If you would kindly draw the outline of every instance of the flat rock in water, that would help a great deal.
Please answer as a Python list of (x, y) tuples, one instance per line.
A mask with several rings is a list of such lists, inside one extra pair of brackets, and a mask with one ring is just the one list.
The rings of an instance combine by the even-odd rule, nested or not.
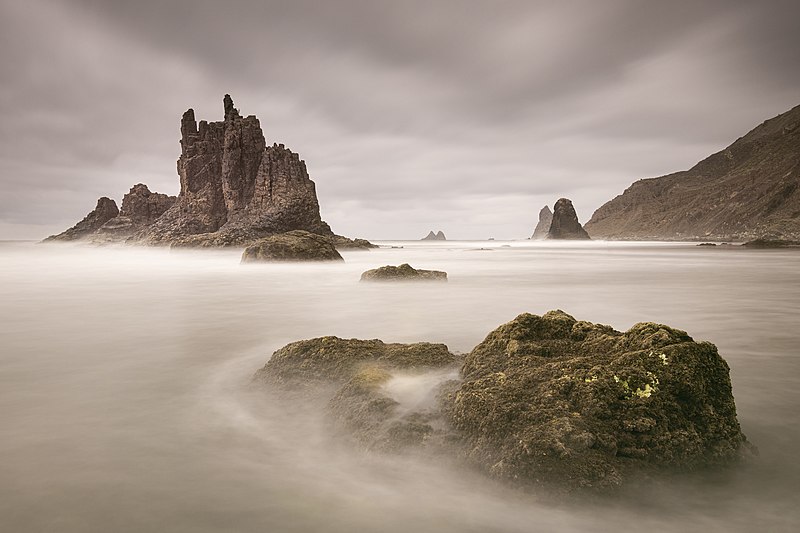
[(393, 266), (389, 265), (366, 271), (361, 275), (361, 281), (440, 281), (447, 282), (447, 273), (442, 271), (416, 269), (407, 264), (403, 264), (399, 266)]
[(329, 238), (301, 230), (300, 229), (264, 238), (249, 246), (243, 251), (242, 262), (283, 262), (306, 261), (344, 261)]

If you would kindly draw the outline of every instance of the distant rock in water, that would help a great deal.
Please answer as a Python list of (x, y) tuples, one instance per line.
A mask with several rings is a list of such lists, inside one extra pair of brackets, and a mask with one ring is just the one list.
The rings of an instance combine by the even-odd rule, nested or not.
[(791, 110), (764, 122), (723, 150), (706, 158), (687, 171), (636, 181), (621, 194), (597, 209), (585, 226), (593, 238), (640, 240), (722, 240), (745, 241), (757, 238), (793, 240), (800, 240), (800, 105)]
[(441, 230), (437, 232), (430, 231), (428, 235), (422, 239), (420, 240), (442, 240), (442, 241), (446, 240), (445, 234), (441, 231)]
[(350, 250), (366, 250), (374, 248), (378, 248), (378, 246), (365, 239), (350, 239), (339, 235), (335, 235), (329, 238), (337, 249)]
[(72, 241), (86, 238), (95, 232), (110, 220), (118, 216), (119, 210), (114, 200), (106, 197), (102, 197), (98, 199), (95, 209), (74, 226), (59, 234), (51, 236), (45, 239), (44, 242), (61, 241)]
[[(132, 243), (202, 247), (219, 246), (244, 246), (267, 236), (294, 230), (302, 230), (325, 236), (336, 237), (321, 217), (314, 183), (309, 177), (305, 163), (297, 154), (277, 142), (268, 147), (256, 116), (242, 117), (228, 94), (223, 100), (224, 120), (214, 122), (196, 121), (192, 108), (185, 112), (181, 120), (181, 153), (177, 166), (180, 182), (180, 192), (177, 198), (150, 192), (144, 184), (137, 184), (126, 197), (120, 217), (101, 230), (97, 224), (91, 223), (91, 229), (82, 221), (80, 231), (72, 231), (67, 239), (91, 237), (97, 231), (94, 242), (121, 241)], [(118, 215), (104, 218), (101, 226)], [(340, 243), (344, 246), (349, 239), (342, 237)], [(351, 241), (355, 247), (368, 247)]]
[(547, 238), (548, 233), (552, 224), (553, 218), (553, 214), (548, 205), (546, 205), (540, 210), (538, 222), (531, 237), (534, 240), (539, 240)]
[(639, 323), (623, 334), (607, 326), (579, 321), (561, 311), (552, 311), (542, 316), (523, 314), (492, 332), (468, 355), (461, 371), (464, 380), (451, 395), (450, 415), (452, 424), (462, 432), (469, 446), (465, 454), (495, 476), (527, 483), (561, 485), (569, 490), (586, 488), (606, 490), (623, 484), (631, 476), (654, 473), (661, 469), (688, 471), (731, 464), (751, 451), (737, 420), (728, 366), (711, 343), (694, 341), (685, 332), (655, 323)]
[(403, 264), (399, 266), (388, 265), (376, 269), (365, 271), (361, 277), (361, 281), (447, 281), (447, 273), (442, 271), (416, 269), (407, 264)]
[(580, 223), (572, 203), (569, 199), (561, 198), (556, 203), (554, 207), (551, 224), (546, 237), (547, 239), (582, 240), (586, 240), (591, 239)]
[(242, 257), (242, 262), (285, 262), (308, 261), (343, 261), (343, 259), (333, 244), (330, 238), (301, 230), (295, 230), (281, 234), (273, 235), (262, 239), (247, 247), (244, 251)]
[(800, 241), (796, 241), (777, 239), (765, 239), (761, 238), (746, 242), (742, 246), (750, 248), (763, 249), (774, 248), (800, 247)]

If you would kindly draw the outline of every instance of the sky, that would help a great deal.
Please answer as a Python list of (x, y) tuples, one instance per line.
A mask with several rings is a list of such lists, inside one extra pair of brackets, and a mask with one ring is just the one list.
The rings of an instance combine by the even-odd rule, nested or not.
[(541, 207), (565, 196), (573, 200), (581, 222), (636, 180), (683, 170), (734, 141), (761, 122), (800, 104), (800, 1), (539, 1), (295, 0), (285, 1), (117, 0), (0, 0), (0, 239), (39, 239), (73, 225), (92, 209), (100, 195), (120, 200), (134, 183), (145, 182), (153, 191), (178, 194), (179, 117), (191, 106), (199, 119), (222, 120), (222, 96), (229, 92), (243, 115), (258, 115), (268, 143), (283, 143), (304, 158), (317, 189), (322, 215), (337, 234), (375, 239), (418, 239), (431, 230), (443, 230), (449, 239), (520, 239), (531, 235)]

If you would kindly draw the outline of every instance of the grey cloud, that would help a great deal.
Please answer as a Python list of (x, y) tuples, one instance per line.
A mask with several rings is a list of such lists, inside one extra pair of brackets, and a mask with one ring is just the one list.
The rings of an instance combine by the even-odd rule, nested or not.
[(456, 237), (483, 236), (490, 227), (497, 238), (527, 236), (540, 206), (562, 196), (572, 197), (582, 219), (636, 179), (683, 169), (735, 139), (760, 121), (796, 105), (800, 83), (797, 2), (712, 1), (655, 3), (630, 0), (603, 2), (331, 1), (244, 2), (84, 0), (22, 3), (0, 0), (0, 82), (0, 237), (39, 235), (31, 228), (70, 223), (82, 217), (100, 194), (119, 198), (137, 180), (174, 195), (177, 191), (178, 120), (183, 110), (193, 106), (200, 118), (220, 119), (222, 94), (230, 92), (243, 113), (259, 115), (268, 140), (283, 142), (303, 156), (316, 183), (325, 216), (337, 232), (373, 237), (415, 235), (431, 224)]

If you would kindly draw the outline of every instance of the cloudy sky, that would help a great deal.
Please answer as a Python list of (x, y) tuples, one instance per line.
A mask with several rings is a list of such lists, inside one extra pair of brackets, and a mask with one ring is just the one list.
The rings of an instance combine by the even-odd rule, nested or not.
[(26, 1), (0, 0), (0, 239), (43, 237), (72, 225), (92, 209), (99, 195), (120, 199), (135, 182), (146, 182), (152, 190), (178, 194), (179, 116), (191, 106), (200, 119), (221, 120), (223, 94), (230, 93), (241, 113), (258, 115), (268, 142), (281, 142), (302, 155), (316, 184), (323, 215), (337, 233), (372, 238), (418, 238), (440, 228), (451, 238), (524, 238), (532, 232), (540, 208), (565, 195), (573, 200), (582, 221), (635, 180), (684, 169), (735, 140), (762, 121), (800, 104), (800, 2), (788, 1), (464, 1), (292, 0), (287, 1), (123, 0)]

